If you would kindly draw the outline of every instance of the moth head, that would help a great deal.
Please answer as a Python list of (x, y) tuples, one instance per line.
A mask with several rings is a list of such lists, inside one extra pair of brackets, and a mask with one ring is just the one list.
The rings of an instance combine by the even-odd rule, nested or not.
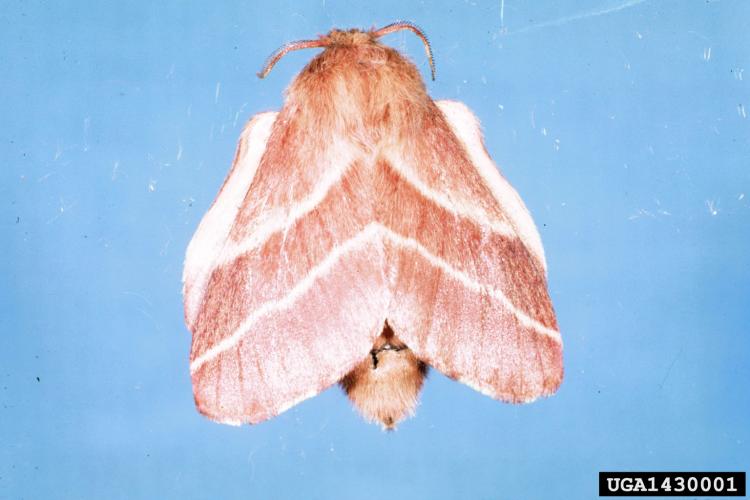
[(380, 37), (401, 30), (409, 30), (416, 34), (423, 42), (430, 66), (432, 80), (435, 81), (435, 68), (429, 40), (422, 30), (414, 24), (406, 21), (399, 21), (376, 30), (364, 31), (356, 29), (344, 30), (333, 29), (327, 35), (322, 35), (316, 40), (301, 40), (285, 44), (274, 52), (267, 60), (263, 68), (257, 75), (261, 79), (268, 75), (273, 67), (283, 56), (292, 51), (310, 48), (324, 48), (338, 46), (373, 44), (377, 44)]

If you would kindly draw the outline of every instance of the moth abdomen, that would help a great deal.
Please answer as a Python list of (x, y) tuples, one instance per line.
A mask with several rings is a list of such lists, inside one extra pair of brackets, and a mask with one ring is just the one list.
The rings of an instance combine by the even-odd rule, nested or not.
[(340, 382), (342, 387), (357, 410), (368, 421), (380, 423), (384, 430), (393, 430), (400, 421), (414, 414), (419, 400), (419, 394), (428, 370), (427, 365), (416, 357), (412, 351), (396, 336), (386, 321), (382, 333), (376, 340), (369, 354), (358, 363)]

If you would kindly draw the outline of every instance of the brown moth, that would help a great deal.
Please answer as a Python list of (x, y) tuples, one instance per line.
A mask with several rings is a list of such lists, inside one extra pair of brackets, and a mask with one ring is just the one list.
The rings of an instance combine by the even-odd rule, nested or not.
[(459, 101), (432, 101), (415, 66), (395, 50), (380, 43), (381, 36), (406, 28), (422, 38), (434, 76), (431, 50), (424, 33), (411, 23), (399, 22), (374, 31), (334, 30), (318, 39), (287, 44), (271, 57), (259, 76), (264, 77), (286, 52), (304, 48), (324, 48), (291, 82), (282, 110), (254, 115), (242, 133), (234, 162), (225, 182), (188, 247), (184, 271), (185, 320), (193, 335), (190, 368), (198, 411), (216, 421), (233, 424), (261, 422), (339, 382), (363, 417), (389, 429), (415, 411), (428, 366), (493, 398), (517, 404), (555, 393), (563, 374), (561, 338), (547, 288), (546, 263), (539, 234), (521, 198), (488, 157), (476, 117)]

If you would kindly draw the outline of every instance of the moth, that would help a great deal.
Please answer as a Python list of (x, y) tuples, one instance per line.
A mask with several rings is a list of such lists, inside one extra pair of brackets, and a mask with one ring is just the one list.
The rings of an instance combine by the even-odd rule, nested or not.
[(364, 418), (390, 429), (414, 411), (429, 366), (501, 402), (521, 403), (554, 393), (562, 380), (562, 343), (547, 287), (546, 263), (540, 237), (525, 205), (488, 156), (477, 119), (462, 102), (432, 101), (416, 67), (397, 51), (379, 42), (382, 35), (409, 29), (423, 40), (434, 79), (432, 52), (425, 34), (412, 23), (398, 22), (377, 30), (333, 30), (317, 39), (289, 43), (273, 54), (259, 75), (262, 79), (287, 52), (307, 48), (325, 49), (305, 66), (288, 88), (281, 111), (256, 114), (243, 129), (230, 173), (187, 248), (183, 280), (186, 323), (192, 333), (190, 368), (197, 410), (212, 420), (235, 425), (265, 421), (338, 382)]

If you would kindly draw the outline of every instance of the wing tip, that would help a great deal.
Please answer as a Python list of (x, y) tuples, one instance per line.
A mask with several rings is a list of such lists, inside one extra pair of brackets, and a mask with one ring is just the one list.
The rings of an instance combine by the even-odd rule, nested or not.
[(243, 397), (231, 398), (229, 406), (203, 392), (209, 388), (203, 386), (196, 378), (197, 374), (193, 372), (193, 394), (195, 406), (198, 412), (209, 420), (219, 423), (233, 426), (250, 425), (256, 425), (279, 415), (302, 402), (315, 396), (324, 390), (319, 388), (292, 398), (283, 403), (271, 408), (256, 401), (250, 404), (240, 402)]
[(502, 378), (496, 381), (478, 381), (459, 376), (448, 376), (492, 399), (511, 404), (528, 404), (545, 397), (549, 397), (555, 394), (561, 385), (564, 377), (564, 371), (561, 363), (554, 373), (545, 373), (541, 381), (529, 383), (527, 379), (520, 377)]
[(238, 427), (244, 425), (254, 425), (276, 416), (271, 414), (257, 415), (251, 413), (231, 411), (235, 409), (228, 409), (220, 408), (218, 411), (204, 401), (196, 394), (194, 394), (196, 410), (207, 419), (217, 423)]

